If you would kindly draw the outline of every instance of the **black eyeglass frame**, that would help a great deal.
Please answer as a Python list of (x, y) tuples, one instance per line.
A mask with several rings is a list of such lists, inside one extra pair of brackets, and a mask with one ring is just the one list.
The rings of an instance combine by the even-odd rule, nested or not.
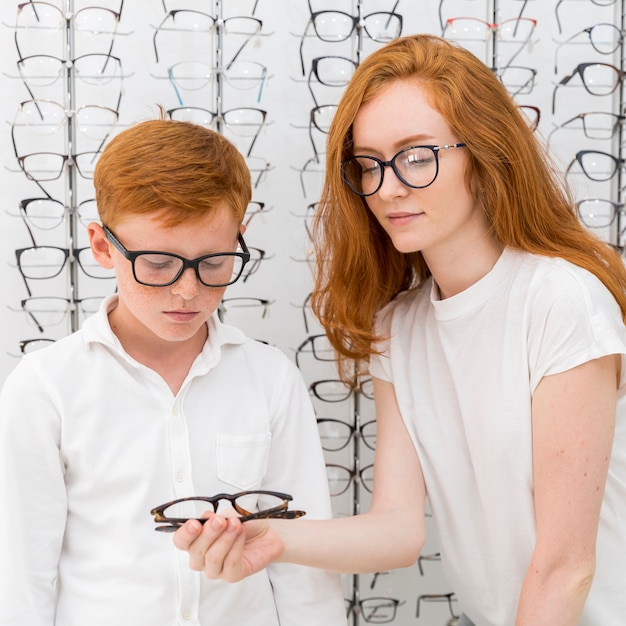
[[(161, 526), (155, 527), (155, 531), (164, 532), (174, 532), (188, 521), (194, 519), (203, 525), (207, 518), (166, 517), (163, 512), (169, 507), (183, 502), (198, 501), (206, 502), (213, 507), (214, 512), (217, 512), (217, 506), (220, 501), (225, 500), (229, 502), (236, 512), (240, 514), (239, 521), (244, 522), (261, 519), (296, 519), (306, 515), (305, 511), (299, 510), (288, 510), (289, 502), (293, 499), (291, 495), (285, 493), (263, 490), (255, 490), (229, 494), (223, 493), (208, 497), (190, 497), (173, 500), (153, 508), (149, 513), (154, 516), (154, 521)], [(273, 508), (252, 512), (247, 510), (237, 504), (237, 499), (250, 495), (271, 496), (284, 500), (281, 504)]]
[[(160, 251), (143, 250), (137, 251), (128, 251), (107, 226), (103, 225), (103, 229), (106, 237), (114, 246), (127, 260), (131, 262), (133, 275), (136, 282), (145, 286), (158, 287), (165, 287), (174, 284), (182, 275), (186, 269), (193, 268), (197, 278), (200, 283), (208, 287), (224, 287), (235, 283), (241, 276), (247, 263), (250, 261), (250, 254), (240, 231), (238, 234), (238, 242), (243, 252), (221, 252), (204, 255), (195, 259), (188, 259), (182, 256), (172, 253)], [(135, 261), (138, 257), (147, 254), (157, 254), (172, 257), (181, 260), (183, 263), (179, 271), (171, 281), (163, 284), (154, 284), (141, 281), (137, 276), (135, 268)], [(242, 260), (242, 264), (239, 273), (232, 279), (228, 282), (223, 284), (209, 284), (203, 281), (200, 275), (199, 264), (207, 259), (226, 256), (233, 257), (238, 257)]]
[[(410, 146), (399, 151), (389, 160), (385, 161), (370, 155), (355, 155), (343, 160), (341, 165), (343, 180), (353, 192), (362, 197), (368, 197), (373, 195), (379, 191), (383, 184), (385, 168), (390, 166), (400, 181), (406, 186), (413, 189), (420, 189), (425, 188), (434, 183), (438, 175), (439, 169), (439, 162), (438, 153), (443, 150), (466, 147), (465, 143), (459, 142), (454, 144), (434, 145), (424, 145)], [(395, 162), (398, 157), (409, 151), (419, 149), (428, 149), (433, 153), (435, 161), (435, 173), (433, 178), (427, 185), (413, 185), (406, 180), (397, 166)], [(347, 165), (351, 163), (358, 163), (358, 159), (367, 158), (376, 162), (380, 168), (380, 180), (374, 191), (367, 193), (360, 191), (353, 186), (350, 181), (347, 172)]]

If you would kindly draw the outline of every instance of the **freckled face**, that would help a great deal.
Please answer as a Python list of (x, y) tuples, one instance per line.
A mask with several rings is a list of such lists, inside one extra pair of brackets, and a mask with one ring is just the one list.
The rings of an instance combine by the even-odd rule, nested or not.
[[(376, 193), (366, 198), (368, 206), (398, 250), (405, 253), (421, 251), (426, 261), (461, 245), (468, 245), (487, 230), (482, 211), (466, 187), (465, 178), (467, 155), (465, 147), (439, 151), (439, 170), (437, 178), (430, 186), (420, 189), (409, 188), (398, 179), (391, 167), (385, 167), (383, 185)], [(416, 145), (448, 145), (460, 142), (440, 113), (431, 106), (427, 93), (420, 85), (412, 81), (397, 80), (385, 87), (376, 98), (363, 105), (357, 115), (353, 126), (354, 154), (374, 156), (384, 161), (390, 160), (399, 150)]]
[[(116, 272), (119, 298), (119, 304), (114, 313), (116, 325), (122, 325), (147, 341), (184, 342), (196, 338), (199, 333), (205, 333), (205, 323), (218, 307), (226, 287), (208, 287), (199, 282), (193, 269), (189, 267), (174, 284), (164, 287), (151, 287), (137, 283), (133, 276), (131, 263), (116, 249), (110, 244), (111, 261)], [(191, 259), (215, 252), (234, 252), (237, 248), (238, 223), (227, 206), (216, 210), (201, 220), (166, 228), (160, 225), (159, 219), (148, 219), (144, 216), (130, 216), (114, 228), (114, 233), (127, 250), (131, 251), (146, 250), (169, 252)]]

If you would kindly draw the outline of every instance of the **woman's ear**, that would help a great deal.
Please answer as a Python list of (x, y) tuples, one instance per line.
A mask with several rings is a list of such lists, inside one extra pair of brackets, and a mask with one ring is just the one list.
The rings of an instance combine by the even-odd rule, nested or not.
[(95, 222), (91, 222), (87, 227), (88, 236), (91, 249), (94, 258), (100, 266), (106, 269), (113, 269), (114, 265), (111, 253), (111, 245), (106, 237), (104, 230), (101, 225)]

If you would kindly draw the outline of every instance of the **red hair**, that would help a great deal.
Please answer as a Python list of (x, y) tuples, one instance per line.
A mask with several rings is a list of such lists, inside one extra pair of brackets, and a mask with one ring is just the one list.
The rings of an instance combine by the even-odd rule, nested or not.
[(611, 292), (626, 318), (626, 267), (618, 253), (594, 235), (579, 221), (573, 201), (559, 173), (549, 159), (510, 95), (491, 70), (472, 54), (460, 46), (431, 35), (414, 35), (395, 40), (367, 57), (357, 69), (340, 102), (329, 131), (326, 154), (326, 177), (314, 226), (317, 271), (311, 303), (339, 357), (340, 375), (346, 380), (353, 378), (353, 360), (367, 359), (375, 350), (374, 315), (401, 291), (421, 284), (430, 274), (421, 253), (400, 253), (369, 210), (364, 199), (352, 193), (342, 179), (341, 161), (352, 154), (352, 125), (361, 105), (375, 97), (392, 80), (414, 81), (427, 91), (432, 105), (447, 122), (455, 136), (467, 146), (468, 163), (466, 184), (482, 207), (493, 236), (501, 245), (537, 254), (565, 259), (594, 273)]
[(217, 206), (229, 205), (238, 222), (242, 221), (252, 195), (250, 174), (244, 158), (230, 141), (215, 131), (187, 122), (160, 119), (142, 122), (116, 135), (105, 148), (96, 165), (94, 180), (97, 206), (102, 222), (112, 228), (128, 214), (158, 214), (168, 226), (200, 219)]

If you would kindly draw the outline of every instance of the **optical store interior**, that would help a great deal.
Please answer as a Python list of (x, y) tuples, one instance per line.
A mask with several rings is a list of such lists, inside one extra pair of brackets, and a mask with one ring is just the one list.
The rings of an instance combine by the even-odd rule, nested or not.
[[(0, 106), (4, 124), (0, 146), (1, 242), (0, 383), (24, 355), (72, 332), (115, 290), (115, 280), (91, 258), (84, 225), (98, 219), (91, 176), (100, 151), (112, 137), (135, 123), (159, 116), (160, 105), (170, 117), (208, 125), (231, 139), (246, 157), (253, 181), (253, 200), (246, 215), (246, 240), (253, 259), (241, 280), (228, 288), (220, 313), (225, 322), (241, 327), (248, 335), (279, 347), (296, 362), (310, 390), (324, 446), (335, 516), (351, 515), (369, 507), (375, 430), (371, 385), (366, 379), (350, 389), (338, 381), (333, 355), (309, 306), (313, 265), (309, 229), (323, 181), (326, 133), (347, 81), (363, 58), (395, 37), (415, 33), (436, 33), (467, 47), (493, 69), (513, 97), (573, 188), (581, 220), (610, 244), (623, 245), (624, 0), (126, 0), (55, 0), (21, 3), (4, 1), (0, 29)], [(412, 568), (343, 578), (351, 624), (454, 625), (459, 612), (454, 593), (441, 573), (436, 543), (431, 532), (421, 558)]]

